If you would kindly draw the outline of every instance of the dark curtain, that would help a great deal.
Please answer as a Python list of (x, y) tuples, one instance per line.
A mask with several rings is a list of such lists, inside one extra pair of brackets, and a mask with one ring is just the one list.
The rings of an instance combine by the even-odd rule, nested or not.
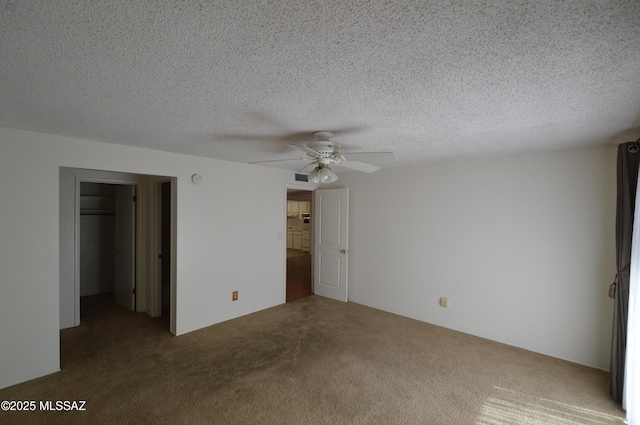
[(614, 299), (614, 313), (610, 375), (610, 390), (614, 399), (621, 403), (623, 395), (626, 343), (627, 321), (629, 293), (629, 271), (636, 190), (638, 178), (638, 171), (640, 163), (640, 147), (639, 141), (623, 143), (618, 146), (617, 169), (617, 201), (616, 226), (617, 272), (611, 293)]

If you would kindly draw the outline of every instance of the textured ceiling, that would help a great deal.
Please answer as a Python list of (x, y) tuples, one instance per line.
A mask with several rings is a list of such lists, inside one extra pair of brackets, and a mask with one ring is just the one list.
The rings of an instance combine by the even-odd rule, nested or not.
[[(298, 1), (64, 0), (0, 0), (0, 126), (243, 162), (306, 156), (286, 144), (311, 142), (314, 130), (333, 130), (344, 151), (393, 151), (402, 165), (611, 144), (638, 139), (640, 131), (640, 1), (571, 0), (383, 1)], [(305, 164), (282, 161), (271, 165), (294, 170)]]

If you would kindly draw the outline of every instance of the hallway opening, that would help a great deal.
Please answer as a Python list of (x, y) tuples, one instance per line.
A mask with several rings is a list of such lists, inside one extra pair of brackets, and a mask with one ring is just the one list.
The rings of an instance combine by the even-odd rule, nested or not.
[(286, 268), (286, 302), (292, 302), (307, 297), (313, 293), (312, 276), (312, 213), (312, 191), (287, 189), (287, 251)]

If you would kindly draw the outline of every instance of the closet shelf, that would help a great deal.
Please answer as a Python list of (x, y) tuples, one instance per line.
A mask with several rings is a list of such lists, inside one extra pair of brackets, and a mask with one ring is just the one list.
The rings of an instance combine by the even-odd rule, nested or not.
[(94, 209), (90, 210), (80, 210), (80, 215), (115, 215), (115, 210), (103, 210)]

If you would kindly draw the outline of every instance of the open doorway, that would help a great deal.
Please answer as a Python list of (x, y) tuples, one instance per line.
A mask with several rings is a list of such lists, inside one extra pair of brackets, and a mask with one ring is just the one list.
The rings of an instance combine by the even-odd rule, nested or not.
[(312, 216), (312, 191), (307, 190), (287, 189), (287, 231), (286, 288), (286, 302), (293, 302), (313, 294), (312, 275)]
[(80, 274), (80, 322), (85, 321), (102, 314), (106, 310), (116, 305), (130, 311), (135, 310), (136, 302), (135, 266), (136, 238), (136, 215), (135, 200), (136, 186), (129, 184), (114, 184), (95, 182), (80, 182), (79, 240)]
[(166, 321), (170, 320), (171, 292), (171, 222), (172, 198), (171, 181), (165, 181), (160, 183), (160, 256), (159, 254), (160, 263), (161, 317)]
[[(108, 294), (109, 302), (126, 312), (144, 312), (154, 318), (166, 314), (167, 331), (175, 334), (176, 324), (175, 309), (176, 277), (176, 177), (156, 176), (74, 168), (60, 167), (60, 330), (81, 325), (81, 319), (88, 311), (81, 301), (85, 296)], [(118, 226), (119, 219), (130, 225), (129, 238), (124, 244), (113, 243), (118, 232), (113, 233), (114, 226)], [(93, 220), (106, 222), (94, 228), (93, 237), (85, 231), (85, 223)], [(90, 250), (97, 250), (102, 258), (86, 258)], [(94, 279), (93, 287), (84, 285), (92, 274)], [(118, 283), (130, 282), (119, 291)], [(119, 292), (122, 297), (118, 302), (113, 302)], [(93, 268), (85, 268), (86, 262), (93, 263)], [(125, 266), (116, 263), (119, 256)], [(165, 240), (165, 247), (161, 247), (163, 236)]]

